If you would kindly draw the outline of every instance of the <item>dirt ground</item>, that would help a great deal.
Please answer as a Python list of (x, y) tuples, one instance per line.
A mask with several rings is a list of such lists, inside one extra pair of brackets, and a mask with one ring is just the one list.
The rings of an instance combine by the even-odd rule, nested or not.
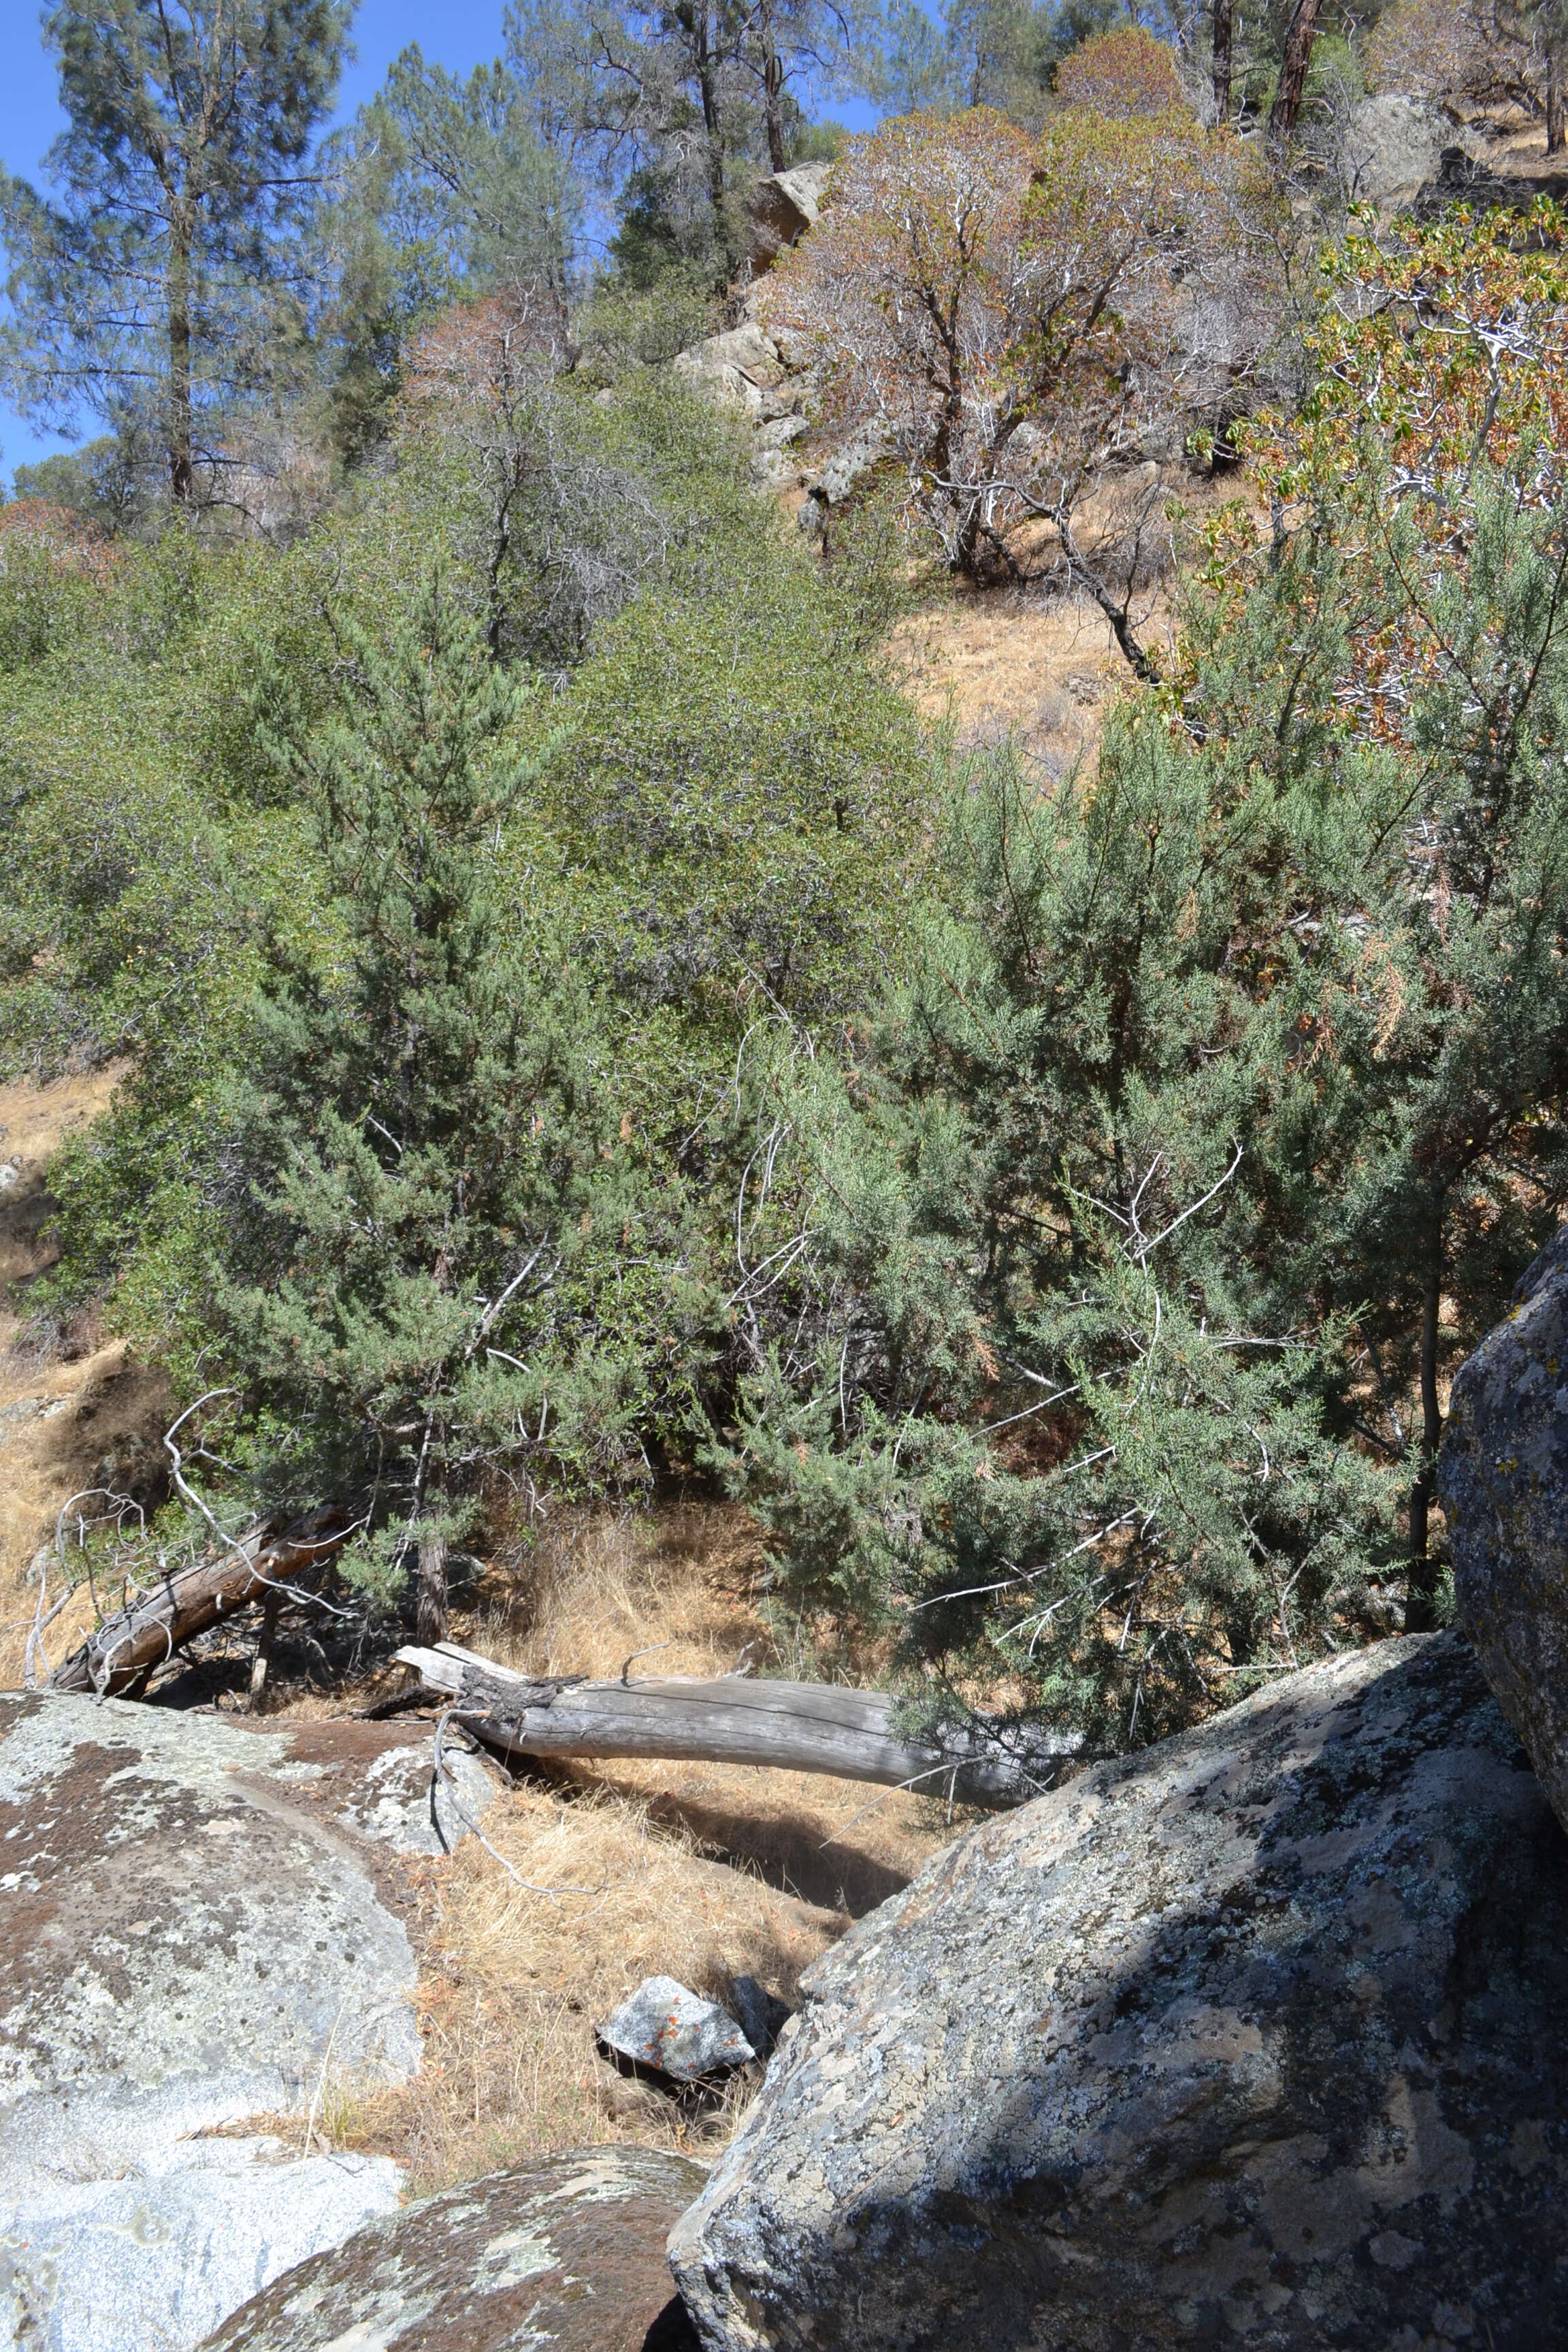
[[(112, 1068), (64, 1077), (41, 1088), (22, 1081), (0, 1086), (0, 1687), (20, 1686), (26, 1640), (38, 1601), (36, 1566), (40, 1550), (51, 1545), (57, 1516), (71, 1496), (92, 1486), (127, 1486), (155, 1466), (164, 1420), (165, 1388), (159, 1375), (134, 1362), (121, 1342), (104, 1342), (92, 1317), (77, 1318), (63, 1328), (38, 1314), (35, 1284), (57, 1255), (47, 1227), (53, 1206), (47, 1181), (47, 1166), (62, 1143), (107, 1107), (120, 1073)], [(58, 1618), (47, 1637), (48, 1656), (58, 1659), (86, 1631), (88, 1601)], [(48, 1601), (58, 1596), (49, 1562)]]

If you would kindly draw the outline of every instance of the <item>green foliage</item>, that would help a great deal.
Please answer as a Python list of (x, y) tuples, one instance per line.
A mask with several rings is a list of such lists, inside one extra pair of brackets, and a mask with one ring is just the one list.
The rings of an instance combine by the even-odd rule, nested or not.
[(604, 273), (575, 313), (574, 326), (582, 349), (584, 376), (604, 386), (632, 370), (666, 367), (677, 355), (718, 331), (721, 312), (705, 272), (690, 264), (672, 263), (654, 273), (651, 284), (641, 283), (636, 272)]
[(739, 1427), (712, 1457), (773, 1528), (780, 1592), (896, 1639), (907, 1666), (986, 1688), (1001, 1673), (1110, 1746), (1176, 1724), (1195, 1705), (1367, 1631), (1434, 1622), (1446, 1585), (1430, 1507), (1445, 1375), (1506, 1307), (1510, 1286), (1568, 1204), (1568, 501), (1552, 365), (1562, 335), (1561, 225), (1545, 210), (1528, 227), (1456, 221), (1332, 255), (1315, 347), (1323, 369), (1294, 419), (1261, 423), (1252, 436), (1276, 518), (1269, 539), (1239, 504), (1209, 527), (1175, 686), (1112, 720), (1095, 775), (1041, 796), (1003, 770), (962, 776), (944, 865), (948, 902), (927, 918), (916, 982), (869, 1034), (849, 1074), (786, 1063), (755, 1094), (768, 1181), (746, 1226), (752, 1362)]
[(639, 594), (601, 634), (542, 763), (542, 806), (582, 896), (583, 920), (623, 998), (647, 1014), (663, 1010), (698, 1037), (741, 1032), (763, 1003), (813, 1019), (852, 1003), (897, 936), (899, 906), (919, 845), (920, 802), (909, 791), (921, 761), (914, 725), (901, 702), (867, 669), (858, 584), (812, 581), (805, 556), (770, 528), (741, 549), (716, 538), (673, 551), (668, 581)]
[[(660, 1275), (671, 1239), (630, 1181), (612, 1068), (585, 994), (550, 934), (512, 895), (504, 836), (531, 779), (513, 740), (522, 689), (491, 665), (482, 640), (436, 576), (385, 646), (336, 615), (348, 680), (342, 709), (324, 725), (279, 747), (299, 783), (320, 846), (321, 905), (313, 937), (265, 940), (242, 1069), (232, 1078), (209, 1217), (219, 1274), (200, 1316), (247, 1408), (245, 1438), (265, 1487), (295, 1498), (353, 1493), (368, 1521), (360, 1570), (387, 1569), (401, 1539), (383, 1534), (391, 1515), (413, 1541), (433, 1528), (457, 1533), (479, 1492), (500, 1482), (526, 1487), (534, 1471), (593, 1484), (643, 1465), (636, 1433), (654, 1430), (663, 1409), (658, 1323), (668, 1312)], [(635, 1223), (644, 1276), (626, 1280), (621, 1255)]]
[[(1312, 814), (1227, 791), (1224, 772), (1172, 746), (1162, 725), (1126, 719), (1107, 749), (1097, 786), (1040, 798), (1004, 761), (970, 776), (955, 803), (946, 866), (952, 904), (929, 919), (916, 982), (869, 1038), (852, 1077), (793, 1074), (769, 1109), (798, 1131), (794, 1183), (772, 1217), (807, 1238), (775, 1317), (789, 1322), (789, 1346), (763, 1328), (738, 1444), (717, 1459), (776, 1533), (781, 1592), (897, 1634), (905, 1658), (958, 1678), (1016, 1676), (1040, 1703), (1110, 1747), (1167, 1729), (1238, 1674), (1293, 1663), (1355, 1620), (1393, 1533), (1391, 1489), (1344, 1441), (1342, 1319), (1304, 1314), (1280, 1265), (1313, 1187), (1302, 1134), (1315, 1082), (1295, 1050), (1303, 979), (1260, 945), (1290, 945), (1291, 832)], [(779, 1236), (770, 1223), (753, 1253), (764, 1264)]]
[(833, 162), (842, 152), (849, 133), (842, 124), (833, 121), (812, 121), (801, 115), (795, 121), (787, 142), (787, 163), (789, 168), (815, 162)]
[(16, 467), (13, 475), (13, 494), (19, 500), (34, 500), (64, 508), (109, 537), (133, 530), (151, 503), (148, 455), (131, 434), (100, 436), (78, 449), (57, 453), (34, 464)]
[[(11, 1066), (54, 1066), (66, 1053), (129, 1057), (113, 1110), (60, 1165), (61, 1304), (95, 1292), (115, 1325), (167, 1361), (184, 1395), (224, 1389), (222, 1450), (247, 1500), (350, 1495), (371, 1517), (353, 1572), (384, 1594), (412, 1543), (542, 1483), (576, 1489), (646, 1481), (649, 1451), (678, 1440), (730, 1377), (725, 1297), (732, 1130), (724, 1094), (739, 1041), (774, 992), (799, 1011), (833, 1015), (863, 997), (892, 940), (919, 835), (922, 761), (912, 719), (868, 663), (879, 566), (848, 560), (825, 591), (807, 551), (746, 486), (728, 435), (699, 404), (632, 371), (612, 402), (545, 382), (554, 453), (574, 449), (578, 494), (512, 509), (515, 614), (539, 593), (538, 537), (563, 565), (601, 562), (595, 481), (642, 520), (623, 583), (561, 672), (496, 663), (487, 645), (486, 488), (455, 402), (398, 448), (375, 497), (291, 550), (206, 550), (184, 531), (119, 553), (101, 577), (64, 571), (47, 547), (0, 579), (0, 617), (50, 599), (56, 623), (1, 684), (16, 811), (2, 1018)], [(531, 1257), (529, 1274), (479, 1335), (486, 1315)]]
[(386, 175), (384, 215), (397, 276), (411, 289), (402, 306), (407, 315), (433, 312), (463, 293), (564, 286), (571, 263), (578, 199), (569, 175), (535, 133), (526, 92), (500, 62), (476, 68), (465, 83), (424, 59), (416, 44), (400, 54), (359, 130), (359, 144), (373, 147)]

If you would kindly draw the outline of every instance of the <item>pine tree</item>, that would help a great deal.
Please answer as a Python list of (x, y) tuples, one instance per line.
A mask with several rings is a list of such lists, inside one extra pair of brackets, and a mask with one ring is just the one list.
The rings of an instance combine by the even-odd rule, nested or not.
[(332, 101), (353, 10), (349, 0), (197, 0), (175, 11), (142, 0), (64, 0), (45, 17), (45, 44), (57, 54), (67, 126), (47, 160), (62, 198), (53, 204), (19, 178), (0, 178), (0, 232), (12, 260), (7, 289), (14, 315), (3, 352), (7, 385), (26, 413), (69, 422), (81, 404), (111, 424), (151, 431), (163, 450), (174, 499), (187, 503), (196, 495), (198, 467), (219, 453), (204, 443), (204, 421), (266, 377), (277, 315), (300, 295), (297, 229), (310, 186), (310, 142)]

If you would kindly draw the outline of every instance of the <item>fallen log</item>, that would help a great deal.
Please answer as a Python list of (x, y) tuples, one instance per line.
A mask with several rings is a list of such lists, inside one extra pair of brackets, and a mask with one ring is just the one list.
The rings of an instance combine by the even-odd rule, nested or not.
[(989, 1807), (1015, 1806), (1046, 1791), (1081, 1744), (1076, 1736), (965, 1717), (943, 1724), (935, 1734), (911, 1739), (894, 1733), (895, 1697), (883, 1693), (818, 1684), (755, 1680), (742, 1676), (591, 1681), (582, 1677), (531, 1679), (449, 1643), (432, 1648), (407, 1646), (395, 1654), (479, 1739), (508, 1755), (712, 1761), (830, 1775), (889, 1786), (917, 1786), (942, 1797)]
[(150, 1675), (187, 1642), (258, 1601), (274, 1597), (332, 1558), (351, 1531), (346, 1513), (330, 1504), (279, 1530), (273, 1522), (260, 1522), (218, 1556), (174, 1571), (114, 1611), (48, 1678), (47, 1689), (94, 1692), (101, 1696), (138, 1695)]

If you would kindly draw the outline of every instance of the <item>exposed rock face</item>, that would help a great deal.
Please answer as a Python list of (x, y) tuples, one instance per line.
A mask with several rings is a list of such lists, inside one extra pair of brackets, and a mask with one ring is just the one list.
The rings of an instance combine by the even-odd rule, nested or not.
[(756, 2106), (670, 2245), (672, 2266), (708, 2352), (813, 2347), (813, 2352), (1163, 2352), (1190, 2343), (1365, 2352), (1535, 2352), (1568, 2341), (1568, 1846), (1464, 1643), (1443, 1635), (1389, 1643), (1310, 1669), (1192, 1733), (1077, 1782), (962, 1839), (815, 1967)]
[(286, 2151), (275, 2137), (203, 2137), (250, 2116), (306, 2111), (325, 2071), (380, 2081), (405, 2079), (417, 2065), (414, 1956), (403, 1922), (375, 1882), (387, 1845), (436, 1843), (416, 1771), (395, 1759), (418, 1745), (405, 1727), (314, 1725), (275, 1734), (123, 1702), (42, 1695), (0, 1701), (0, 2343), (47, 2352), (113, 2352), (190, 2346), (272, 2276), (395, 2204), (401, 2181), (389, 2161)]
[(832, 171), (832, 163), (822, 161), (801, 165), (763, 178), (753, 194), (751, 206), (752, 229), (752, 267), (754, 277), (768, 269), (779, 252), (795, 244), (816, 220)]
[(1439, 169), (1442, 151), (1455, 141), (1454, 127), (1428, 100), (1388, 92), (1363, 100), (1351, 110), (1343, 138), (1342, 173), (1350, 199), (1386, 207), (1409, 203)]
[(671, 364), (675, 372), (711, 397), (738, 408), (752, 424), (770, 421), (791, 412), (794, 403), (777, 395), (785, 370), (776, 345), (760, 324), (749, 320), (738, 327), (707, 339), (678, 355)]
[(766, 280), (750, 291), (748, 314), (737, 327), (706, 340), (678, 355), (671, 365), (691, 388), (738, 415), (752, 430), (752, 476), (759, 486), (777, 492), (804, 489), (808, 497), (798, 519), (805, 529), (820, 530), (831, 507), (848, 498), (893, 452), (893, 435), (884, 420), (874, 416), (814, 449), (807, 441), (819, 411), (822, 385), (816, 362), (820, 356), (811, 342), (765, 313)]
[(746, 2064), (757, 2054), (736, 2021), (715, 2003), (698, 1995), (667, 1975), (647, 1978), (597, 2030), (599, 2040), (609, 2051), (637, 2065), (653, 2068), (679, 2083), (697, 2083)]
[(463, 2186), (371, 2224), (338, 2249), (300, 2265), (238, 2312), (210, 2340), (207, 2352), (699, 2352), (686, 2315), (672, 2295), (663, 2247), (669, 2226), (704, 2185), (704, 2170), (689, 2160), (662, 2151), (595, 2149), (555, 2158)]
[(1568, 1236), (1565, 1230), (1537, 1258), (1519, 1285), (1517, 1309), (1466, 1362), (1455, 1380), (1439, 1469), (1439, 1484), (1452, 1544), (1457, 1600), (1485, 1675), (1528, 1751), (1559, 1817), (1568, 1825)]
[(435, 1854), (454, 1850), (508, 1785), (500, 1769), (448, 1736), (444, 1744), (440, 1780), (433, 1774), (433, 1741), (428, 1728), (331, 1721), (294, 1725), (285, 1733), (254, 1735), (283, 1741), (281, 1756), (274, 1769), (281, 1780), (307, 1800), (312, 1812), (355, 1837), (398, 1853)]

